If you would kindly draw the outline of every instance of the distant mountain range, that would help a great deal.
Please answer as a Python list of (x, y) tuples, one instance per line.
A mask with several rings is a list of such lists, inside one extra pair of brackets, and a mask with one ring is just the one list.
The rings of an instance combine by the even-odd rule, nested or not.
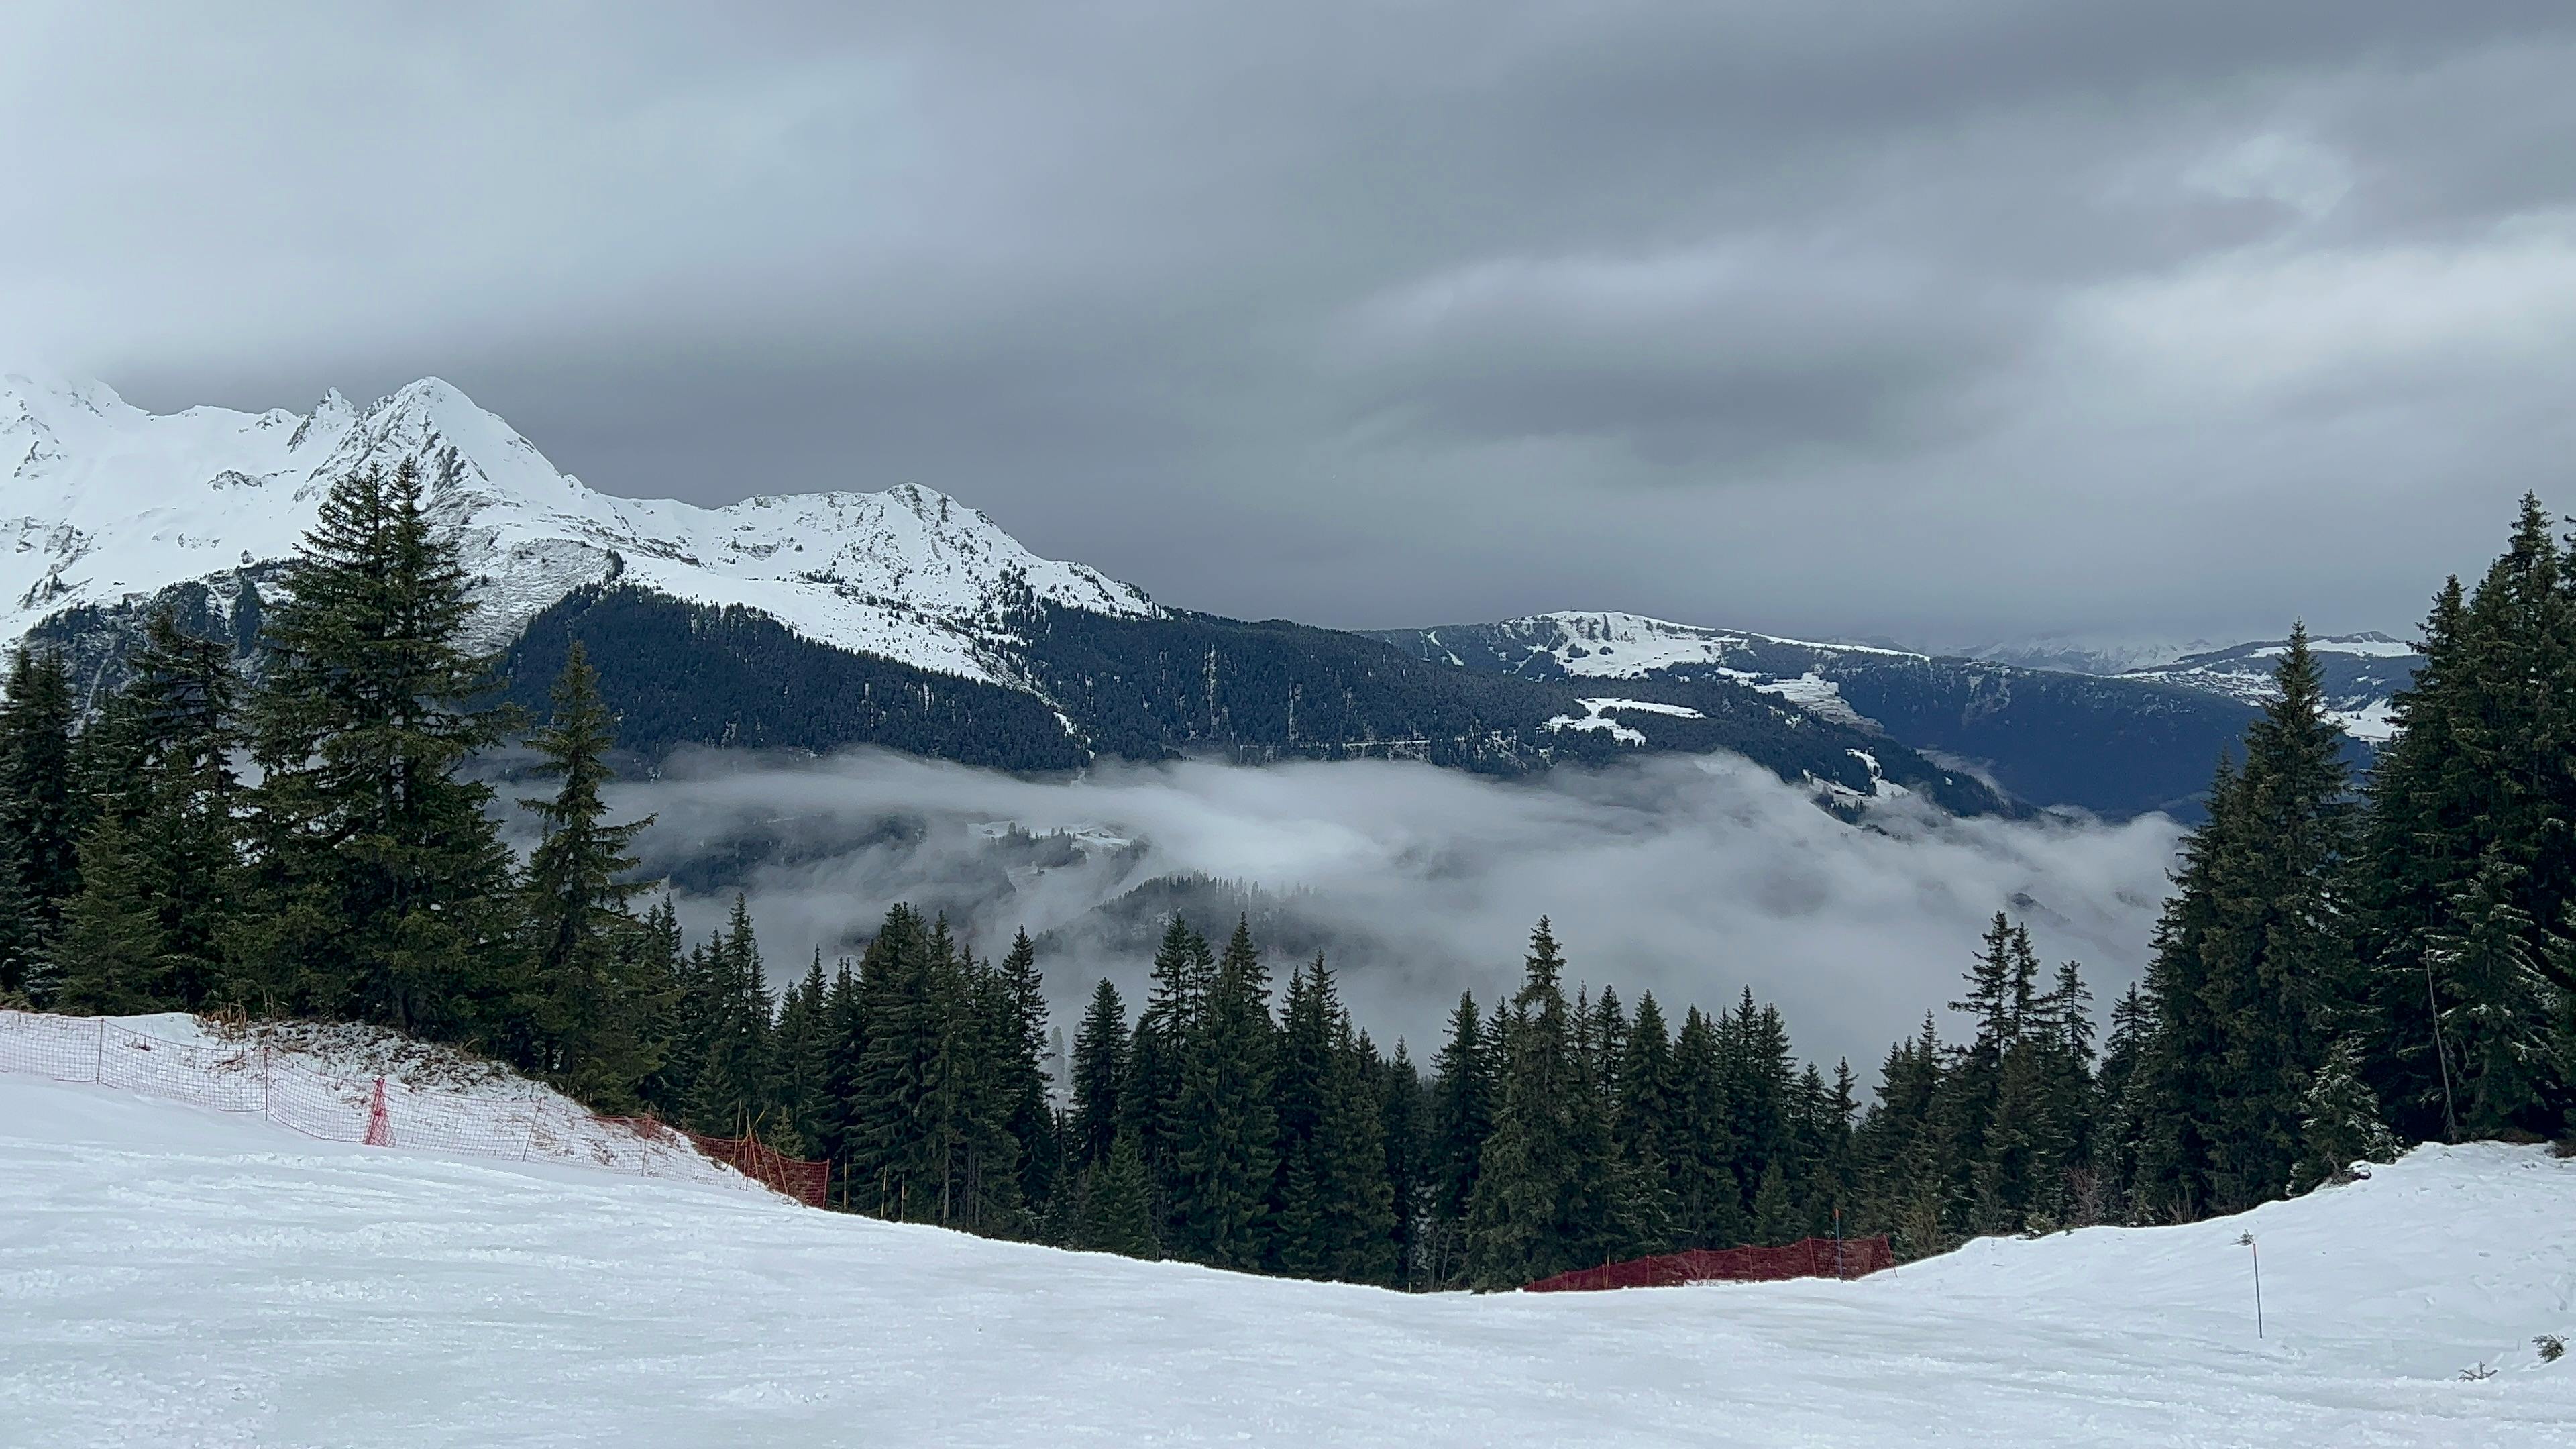
[[(2260, 644), (2206, 652), (2109, 677), (1865, 646), (1822, 644), (1610, 614), (1554, 614), (1488, 624), (1361, 634), (1175, 610), (1089, 567), (1037, 557), (979, 512), (926, 487), (755, 498), (721, 509), (604, 495), (555, 468), (532, 443), (449, 385), (429, 378), (363, 406), (331, 393), (310, 412), (141, 411), (99, 383), (39, 383), (11, 376), (0, 390), (0, 640), (34, 638), (69, 650), (92, 688), (108, 687), (145, 612), (163, 602), (244, 649), (332, 478), (410, 458), (431, 478), (434, 515), (462, 538), (488, 646), (503, 651), (511, 695), (536, 705), (574, 638), (600, 663), (625, 746), (651, 756), (688, 743), (824, 750), (864, 742), (1001, 769), (1074, 769), (1095, 758), (1409, 758), (1480, 771), (1515, 772), (1645, 751), (1738, 751), (1845, 812), (1904, 793), (1968, 814), (2070, 805), (2114, 816), (2184, 807), (2260, 700)], [(2347, 711), (2362, 724), (2406, 662), (2382, 636), (2358, 636)]]

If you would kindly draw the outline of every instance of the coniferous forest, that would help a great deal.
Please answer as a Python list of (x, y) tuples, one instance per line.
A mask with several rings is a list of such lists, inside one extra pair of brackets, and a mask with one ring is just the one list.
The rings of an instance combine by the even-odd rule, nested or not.
[[(1425, 1060), (1354, 1022), (1325, 959), (1275, 965), (1240, 921), (1222, 942), (1171, 919), (1138, 1003), (1100, 981), (1055, 1064), (1040, 963), (1025, 933), (995, 956), (905, 905), (887, 911), (865, 951), (772, 988), (745, 902), (710, 939), (692, 944), (631, 851), (646, 822), (605, 818), (616, 724), (578, 642), (566, 647), (542, 711), (507, 708), (492, 660), (470, 653), (468, 582), (410, 470), (342, 479), (260, 623), (253, 665), (161, 614), (106, 697), (91, 700), (58, 653), (19, 652), (0, 709), (0, 998), (68, 1012), (222, 1011), (371, 1022), (490, 1053), (606, 1112), (644, 1111), (834, 1162), (836, 1208), (1078, 1248), (1414, 1288), (1507, 1288), (1569, 1268), (1664, 1251), (1884, 1231), (1911, 1257), (1981, 1234), (2197, 1218), (2308, 1190), (2416, 1141), (2565, 1136), (2576, 1092), (2576, 553), (2528, 499), (2505, 552), (2475, 587), (2445, 586), (2423, 628), (2427, 666), (2396, 704), (2403, 732), (2356, 778), (2301, 634), (2280, 658), (2277, 697), (2216, 774), (2176, 872), (2145, 982), (2097, 1010), (2077, 963), (2047, 964), (2007, 915), (1962, 950), (1955, 1041), (1935, 1014), (1886, 1053), (1875, 1082), (1796, 1059), (1786, 1021), (1747, 992), (1712, 1009), (1584, 986), (1545, 919), (1530, 934), (1519, 989), (1491, 1003), (1463, 995)], [(535, 750), (537, 842), (523, 861), (503, 842), (499, 799), (466, 766), (510, 740)]]

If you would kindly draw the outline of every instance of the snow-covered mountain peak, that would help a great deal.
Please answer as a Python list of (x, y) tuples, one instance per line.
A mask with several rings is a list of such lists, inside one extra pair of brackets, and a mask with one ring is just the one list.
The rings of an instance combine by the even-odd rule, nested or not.
[(1144, 593), (1084, 567), (1035, 556), (981, 512), (915, 483), (886, 490), (755, 497), (722, 509), (601, 494), (560, 469), (528, 439), (445, 380), (426, 377), (361, 407), (333, 389), (307, 415), (200, 407), (161, 416), (130, 406), (103, 385), (9, 378), (0, 407), (0, 642), (71, 606), (115, 604), (180, 582), (221, 580), (290, 557), (333, 479), (411, 461), (427, 479), (436, 516), (464, 537), (490, 642), (501, 642), (573, 589), (614, 576), (695, 603), (750, 606), (819, 641), (974, 678), (1009, 683), (1007, 613), (1022, 589), (1059, 606), (1136, 617), (1158, 612)]

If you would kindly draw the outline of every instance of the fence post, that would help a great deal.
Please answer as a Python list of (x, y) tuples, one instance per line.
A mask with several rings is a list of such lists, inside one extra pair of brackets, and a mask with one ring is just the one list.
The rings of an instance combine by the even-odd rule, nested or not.
[(385, 1078), (379, 1075), (374, 1081), (367, 1128), (363, 1145), (374, 1147), (391, 1147), (393, 1143), (385, 1094)]
[(106, 1023), (104, 1018), (96, 1018), (95, 1022), (94, 1041), (93, 1083), (104, 1085), (103, 1070), (103, 1052)]

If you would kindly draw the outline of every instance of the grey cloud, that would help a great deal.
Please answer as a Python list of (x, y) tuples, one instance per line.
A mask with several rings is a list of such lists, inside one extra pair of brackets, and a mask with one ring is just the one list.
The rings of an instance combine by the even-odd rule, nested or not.
[[(1950, 820), (1896, 809), (1871, 830), (1846, 826), (1761, 770), (1734, 759), (1663, 760), (1519, 783), (1382, 763), (1246, 769), (1199, 763), (1102, 769), (1079, 781), (1034, 781), (871, 751), (824, 761), (701, 756), (617, 792), (618, 810), (659, 816), (642, 847), (654, 869), (701, 859), (730, 840), (756, 839), (771, 851), (744, 879), (770, 959), (782, 973), (862, 939), (886, 905), (901, 898), (950, 911), (983, 951), (998, 950), (1012, 930), (1077, 928), (1101, 902), (1152, 877), (1190, 871), (1304, 895), (1299, 909), (1362, 949), (1342, 962), (1344, 989), (1364, 1025), (1422, 1046), (1462, 988), (1488, 1000), (1515, 985), (1527, 930), (1548, 912), (1582, 980), (1714, 1008), (1748, 987), (1787, 1012), (1803, 1052), (1864, 1066), (1950, 996), (1979, 929), (1997, 908), (2027, 917), (2050, 958), (2081, 957), (2104, 1001), (2137, 976), (2172, 856), (2176, 828), (2160, 817), (2121, 826)], [(1037, 831), (1089, 830), (1137, 843), (1138, 851), (1005, 872), (992, 859), (985, 832), (1005, 821)], [(1104, 972), (1132, 992), (1144, 984), (1143, 956), (1082, 949), (1046, 962), (1057, 1013), (1068, 1017)], [(684, 917), (701, 929), (719, 921), (729, 896), (713, 891), (683, 898)]]
[[(2575, 238), (2576, 11), (2546, 3), (2109, 3), (1835, 4), (949, 7), (454, 6), (410, 16), (343, 8), (30, 6), (0, 63), (0, 290), (0, 361), (99, 373), (145, 404), (282, 405), (446, 375), (599, 487), (698, 498), (918, 479), (970, 499), (1044, 551), (1086, 559), (1186, 606), (1360, 626), (1576, 605), (1810, 632), (1940, 635), (2038, 629), (2275, 629), (2292, 612), (2331, 627), (2402, 627), (2444, 571), (2475, 567), (2516, 492), (2558, 483), (2571, 349), (2531, 333), (2576, 265), (2550, 248)], [(2369, 325), (2426, 290), (2476, 301), (2443, 328)], [(2296, 522), (2311, 544), (2286, 553), (2254, 530)]]

